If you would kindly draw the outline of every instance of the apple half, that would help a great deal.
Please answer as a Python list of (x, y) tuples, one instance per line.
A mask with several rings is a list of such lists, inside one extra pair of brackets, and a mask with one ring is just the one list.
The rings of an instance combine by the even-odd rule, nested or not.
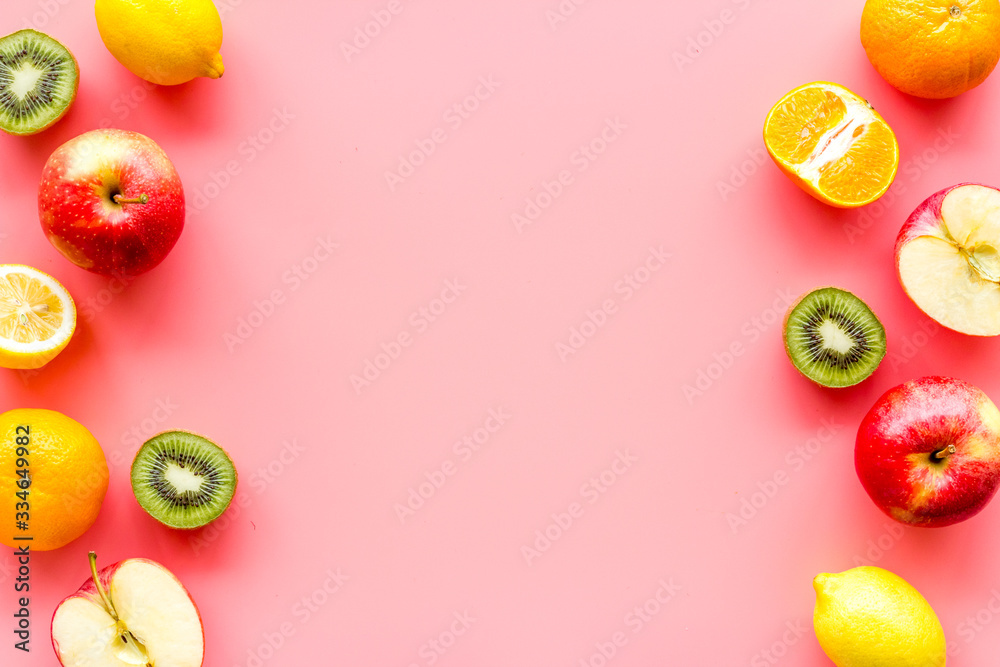
[(90, 552), (91, 577), (74, 593), (61, 602), (53, 615), (51, 631), (54, 650), (62, 667), (121, 667), (132, 665), (147, 667), (201, 667), (204, 656), (204, 633), (200, 615), (191, 597), (177, 578), (159, 563), (143, 558), (126, 559), (97, 572), (95, 552)]
[(942, 190), (930, 196), (914, 210), (902, 227), (896, 241), (895, 256), (898, 278), (906, 294), (927, 315), (949, 329), (970, 335), (993, 336), (1000, 334), (1000, 189), (980, 184), (962, 183)]

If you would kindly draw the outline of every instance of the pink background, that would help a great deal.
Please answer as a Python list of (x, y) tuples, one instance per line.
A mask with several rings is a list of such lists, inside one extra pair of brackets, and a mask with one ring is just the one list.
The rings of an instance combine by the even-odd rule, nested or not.
[[(26, 263), (52, 273), (71, 290), (82, 316), (75, 338), (64, 353), (40, 372), (0, 374), (3, 408), (43, 407), (64, 411), (95, 433), (111, 463), (111, 487), (95, 527), (64, 549), (32, 556), (32, 652), (12, 649), (13, 558), (0, 556), (0, 665), (54, 665), (47, 623), (56, 604), (87, 577), (86, 552), (95, 549), (103, 565), (137, 555), (161, 561), (187, 585), (205, 618), (208, 667), (330, 665), (829, 665), (812, 635), (813, 575), (868, 563), (894, 570), (921, 590), (940, 615), (957, 667), (995, 664), (1000, 639), (1000, 501), (964, 524), (934, 531), (896, 527), (872, 505), (853, 472), (853, 443), (859, 420), (882, 392), (906, 379), (932, 373), (961, 376), (1000, 399), (999, 343), (938, 329), (907, 300), (895, 278), (891, 246), (904, 219), (929, 193), (967, 179), (1000, 185), (1000, 77), (950, 102), (906, 98), (878, 78), (857, 38), (862, 2), (763, 0), (472, 3), (449, 0), (337, 3), (218, 0), (225, 28), (225, 77), (169, 88), (148, 86), (117, 64), (98, 37), (91, 1), (3, 0), (0, 33), (32, 25), (66, 43), (81, 65), (80, 95), (66, 119), (34, 138), (0, 137), (0, 262)], [(41, 235), (35, 201), (41, 165), (58, 145), (86, 130), (109, 125), (149, 134), (170, 154), (186, 187), (189, 219), (180, 241), (164, 263), (125, 288), (70, 265)], [(799, 192), (763, 154), (760, 132), (767, 109), (789, 89), (819, 78), (839, 82), (869, 99), (898, 134), (902, 160), (894, 189), (863, 211), (835, 211)], [(215, 525), (191, 534), (164, 529), (141, 511), (129, 490), (128, 467), (140, 441), (172, 427), (204, 432), (230, 451), (241, 474), (237, 501)], [(874, 376), (856, 388), (824, 391), (797, 375), (782, 349), (780, 324), (788, 299), (827, 283), (852, 290), (868, 302), (886, 325), (890, 354)]]

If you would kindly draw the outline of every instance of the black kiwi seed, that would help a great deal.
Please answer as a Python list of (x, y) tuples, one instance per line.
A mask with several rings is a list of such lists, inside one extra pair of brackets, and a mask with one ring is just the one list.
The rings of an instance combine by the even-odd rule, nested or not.
[(154, 518), (170, 527), (189, 529), (204, 526), (219, 516), (227, 509), (235, 493), (237, 474), (232, 461), (223, 449), (205, 438), (185, 431), (169, 431), (151, 438), (139, 450), (132, 464), (131, 481), (134, 494), (140, 505)]
[(790, 309), (785, 319), (784, 338), (786, 351), (794, 366), (810, 380), (827, 387), (844, 387), (856, 384), (870, 376), (878, 366), (886, 353), (886, 338), (883, 326), (868, 306), (854, 294), (834, 287), (825, 287), (813, 291), (800, 298)]
[(31, 29), (25, 29), (0, 38), (0, 130), (16, 135), (30, 135), (46, 129), (63, 116), (75, 98), (79, 81), (79, 70), (75, 58), (62, 44), (45, 34)]

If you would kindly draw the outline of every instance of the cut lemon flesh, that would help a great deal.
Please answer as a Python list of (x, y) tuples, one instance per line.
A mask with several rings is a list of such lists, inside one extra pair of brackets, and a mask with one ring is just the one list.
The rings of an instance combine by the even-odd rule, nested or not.
[(898, 169), (899, 149), (893, 132), (877, 112), (863, 99), (842, 86), (827, 82), (814, 82), (795, 89), (787, 94), (772, 107), (765, 120), (764, 141), (769, 154), (782, 171), (803, 189), (827, 204), (840, 207), (858, 207), (874, 201), (888, 190)]
[(34, 268), (22, 265), (0, 265), (0, 366), (16, 369), (36, 369), (46, 364), (65, 348), (72, 336), (76, 326), (76, 309), (69, 292), (54, 278)]

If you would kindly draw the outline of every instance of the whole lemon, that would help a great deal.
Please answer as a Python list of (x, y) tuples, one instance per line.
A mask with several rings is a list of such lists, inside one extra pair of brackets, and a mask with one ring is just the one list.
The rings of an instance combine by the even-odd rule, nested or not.
[(99, 32), (107, 48), (118, 61), (137, 76), (154, 83), (164, 85), (177, 85), (199, 77), (220, 78), (224, 71), (220, 49), (223, 39), (221, 18), (212, 0), (96, 0), (95, 11)]
[(814, 578), (813, 585), (817, 595), (814, 613), (814, 629), (822, 649), (838, 667), (943, 667), (946, 663), (946, 644), (943, 630), (938, 618), (926, 599), (904, 579), (884, 569), (872, 566), (860, 566), (837, 574), (821, 573)]
[(96, 520), (108, 487), (109, 471), (102, 448), (92, 434), (78, 422), (56, 411), (41, 409), (14, 409), (0, 415), (0, 543), (10, 547), (27, 547), (34, 552), (57, 549), (80, 537)]

